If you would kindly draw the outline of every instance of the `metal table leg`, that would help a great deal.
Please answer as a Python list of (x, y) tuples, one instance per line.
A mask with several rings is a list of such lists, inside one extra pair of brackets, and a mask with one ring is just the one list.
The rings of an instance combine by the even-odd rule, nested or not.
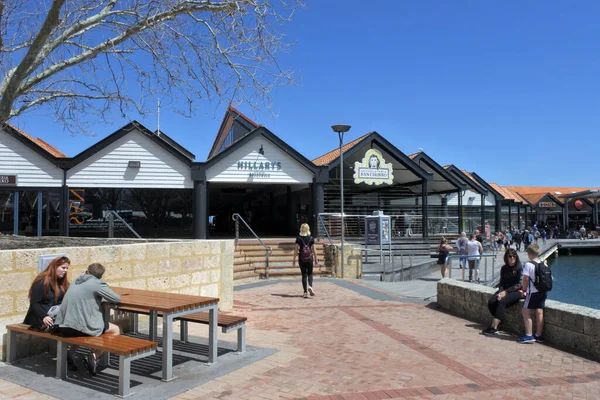
[(173, 376), (173, 368), (172, 364), (173, 354), (173, 316), (170, 312), (169, 314), (165, 313), (163, 316), (163, 338), (162, 349), (163, 353), (162, 358), (162, 381), (168, 382), (173, 380), (177, 378)]
[(214, 363), (217, 361), (218, 345), (218, 340), (217, 336), (218, 332), (218, 305), (216, 304), (209, 308), (209, 346), (208, 363)]
[[(149, 319), (149, 339), (152, 341), (156, 342), (157, 340), (157, 324), (158, 312), (155, 310), (150, 310)], [(163, 323), (164, 325), (164, 321), (163, 319)]]

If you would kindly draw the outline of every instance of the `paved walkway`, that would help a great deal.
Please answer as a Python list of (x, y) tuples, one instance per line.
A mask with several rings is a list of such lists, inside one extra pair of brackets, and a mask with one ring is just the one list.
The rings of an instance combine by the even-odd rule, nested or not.
[[(397, 296), (372, 296), (367, 292), (353, 289), (365, 287), (346, 281), (341, 284), (328, 280), (315, 282), (316, 297), (303, 300), (300, 282), (294, 281), (281, 281), (271, 284), (251, 285), (235, 292), (235, 310), (248, 316), (247, 340), (250, 345), (278, 349), (277, 353), (173, 397), (178, 400), (201, 399), (385, 399), (389, 398), (440, 399), (501, 399), (543, 399), (547, 398), (600, 399), (600, 364), (541, 344), (518, 345), (512, 336), (486, 337), (480, 334), (482, 326), (438, 311), (430, 305), (408, 302)], [(49, 398), (0, 379), (0, 398), (42, 399)], [(201, 336), (206, 335), (206, 326), (191, 326), (191, 333)], [(218, 336), (222, 340), (235, 341), (235, 333)]]

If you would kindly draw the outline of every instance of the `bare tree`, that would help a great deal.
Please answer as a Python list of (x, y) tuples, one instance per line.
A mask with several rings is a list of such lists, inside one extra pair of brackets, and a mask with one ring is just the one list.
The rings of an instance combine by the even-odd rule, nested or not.
[(278, 27), (291, 20), (297, 8), (303, 6), (301, 0), (0, 0), (0, 124), (37, 107), (46, 107), (69, 129), (75, 132), (85, 128), (85, 121), (92, 115), (105, 119), (116, 106), (123, 117), (132, 109), (142, 114), (155, 107), (156, 98), (160, 98), (178, 112), (188, 116), (192, 114), (199, 100), (212, 100), (247, 103), (254, 107), (268, 108), (273, 87), (293, 83), (292, 72), (282, 68), (278, 62), (279, 54), (290, 49)]

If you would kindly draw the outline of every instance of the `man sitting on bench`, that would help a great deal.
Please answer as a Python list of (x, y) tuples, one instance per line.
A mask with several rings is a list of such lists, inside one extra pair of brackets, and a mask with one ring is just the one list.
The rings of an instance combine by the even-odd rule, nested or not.
[[(101, 280), (106, 268), (97, 262), (89, 265), (85, 273), (77, 278), (70, 286), (64, 298), (55, 322), (60, 333), (66, 336), (99, 336), (103, 334), (120, 335), (119, 327), (105, 320), (102, 302), (107, 301), (114, 303), (120, 302), (120, 296), (112, 291), (106, 282)], [(84, 359), (84, 363), (89, 372), (93, 376), (97, 374), (97, 362), (103, 352), (92, 351), (91, 356)], [(69, 350), (74, 354), (76, 347)]]

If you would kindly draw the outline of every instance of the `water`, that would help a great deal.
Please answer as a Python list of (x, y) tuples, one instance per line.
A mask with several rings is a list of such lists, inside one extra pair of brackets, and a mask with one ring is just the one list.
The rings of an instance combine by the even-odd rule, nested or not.
[(553, 290), (548, 294), (548, 298), (562, 302), (600, 309), (600, 292), (599, 288), (600, 278), (600, 255), (577, 255), (569, 256), (561, 254), (558, 259), (550, 258), (548, 262), (552, 269), (552, 272), (555, 279), (553, 283)]

